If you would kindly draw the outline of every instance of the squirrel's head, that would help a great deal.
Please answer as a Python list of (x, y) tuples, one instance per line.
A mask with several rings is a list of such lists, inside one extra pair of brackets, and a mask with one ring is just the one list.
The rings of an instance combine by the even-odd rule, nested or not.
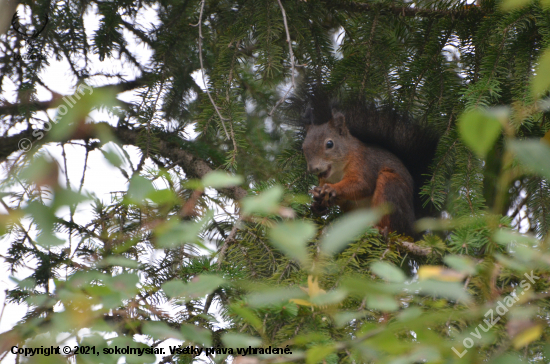
[(306, 136), (302, 148), (306, 157), (308, 172), (316, 175), (321, 179), (327, 179), (337, 171), (343, 168), (343, 163), (348, 152), (351, 136), (346, 125), (344, 115), (340, 113), (334, 113), (331, 119), (326, 123), (318, 125), (312, 124), (306, 126)]

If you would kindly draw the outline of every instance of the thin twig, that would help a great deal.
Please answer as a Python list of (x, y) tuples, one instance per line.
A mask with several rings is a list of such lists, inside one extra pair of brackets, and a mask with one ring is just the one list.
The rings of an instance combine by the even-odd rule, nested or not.
[(272, 116), (276, 108), (285, 101), (287, 97), (291, 90), (295, 89), (295, 68), (294, 57), (292, 48), (292, 44), (289, 31), (286, 14), (285, 10), (281, 2), (281, 0), (277, 0), (282, 13), (283, 19), (289, 51), (289, 56), (291, 68), (291, 81), (292, 85), (291, 86), (284, 95), (275, 105), (269, 114), (269, 116)]
[(86, 152), (85, 157), (83, 170), (82, 177), (80, 182), (79, 191), (77, 192), (81, 193), (83, 188), (85, 177), (87, 166), (89, 154), (89, 141), (86, 141), (86, 145), (85, 146)]
[(208, 314), (208, 312), (211, 306), (213, 299), (215, 295), (215, 292), (212, 293), (207, 296), (207, 297), (203, 310), (203, 314)]
[(6, 306), (7, 303), (8, 289), (5, 289), (5, 295), (3, 304), (2, 308), (0, 312), (0, 323), (3, 316), (4, 310)]
[(203, 40), (202, 31), (202, 19), (205, 2), (205, 0), (201, 0), (201, 6), (199, 18), (197, 25), (199, 28), (199, 38), (198, 42), (199, 50), (199, 57), (203, 82), (205, 86), (205, 89), (210, 100), (215, 110), (219, 117), (226, 136), (229, 141), (231, 139), (227, 130), (224, 120), (229, 120), (222, 116), (217, 105), (215, 103), (211, 95), (207, 84), (205, 78), (205, 70), (203, 62), (202, 51), (202, 38)]
[(64, 165), (66, 181), (67, 189), (71, 189), (70, 181), (68, 176), (67, 161), (65, 147), (65, 145), (61, 143), (62, 149), (62, 154)]

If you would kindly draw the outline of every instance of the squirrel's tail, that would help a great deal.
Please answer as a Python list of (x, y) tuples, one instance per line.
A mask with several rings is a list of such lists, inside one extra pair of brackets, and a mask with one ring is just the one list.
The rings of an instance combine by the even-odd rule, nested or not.
[(415, 213), (417, 218), (427, 216), (432, 214), (430, 206), (424, 207), (420, 194), (420, 190), (429, 178), (429, 168), (434, 158), (439, 139), (438, 135), (429, 125), (420, 123), (409, 116), (401, 114), (397, 111), (388, 107), (378, 107), (373, 104), (368, 104), (360, 102), (355, 102), (350, 105), (343, 105), (347, 125), (352, 135), (367, 144), (376, 145), (389, 151), (396, 155), (404, 164), (413, 178), (415, 186)]

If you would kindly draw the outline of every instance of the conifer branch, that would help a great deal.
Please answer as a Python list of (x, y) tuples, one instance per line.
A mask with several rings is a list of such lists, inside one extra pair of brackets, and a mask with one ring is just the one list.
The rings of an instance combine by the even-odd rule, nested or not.
[(470, 16), (474, 14), (484, 15), (484, 11), (477, 5), (465, 6), (461, 9), (427, 9), (407, 7), (407, 6), (402, 7), (390, 5), (383, 5), (378, 3), (375, 5), (368, 3), (346, 2), (340, 4), (342, 7), (354, 12), (368, 12), (376, 10), (383, 14), (384, 13), (391, 13), (398, 16), (415, 17), (450, 17), (456, 19), (462, 19)]

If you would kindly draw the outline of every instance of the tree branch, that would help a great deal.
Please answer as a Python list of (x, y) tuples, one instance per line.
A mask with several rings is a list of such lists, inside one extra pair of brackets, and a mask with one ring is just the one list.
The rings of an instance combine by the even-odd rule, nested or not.
[[(190, 177), (201, 178), (214, 169), (209, 163), (187, 151), (181, 149), (177, 144), (166, 141), (170, 138), (159, 138), (156, 148), (158, 154), (173, 161), (181, 167)], [(115, 134), (123, 144), (139, 146), (137, 142), (139, 131), (121, 127), (115, 128), (110, 126)], [(242, 187), (235, 187), (223, 188), (218, 190), (232, 199), (238, 200), (246, 196), (247, 192)]]
[(32, 140), (32, 130), (28, 129), (15, 135), (0, 137), (0, 163), (6, 160), (11, 154), (20, 149), (19, 143), (23, 139), (27, 139)]
[[(154, 149), (156, 154), (172, 161), (181, 167), (189, 177), (196, 178), (202, 178), (208, 173), (214, 170), (214, 167), (206, 161), (181, 148), (178, 144), (170, 141), (172, 135), (178, 138), (175, 134), (166, 133), (157, 139), (158, 143)], [(13, 153), (19, 150), (19, 143), (21, 139), (26, 138), (32, 140), (32, 130), (27, 130), (18, 134), (4, 137), (0, 137), (0, 163), (4, 161)], [(113, 134), (125, 145), (134, 145), (141, 149), (138, 139), (140, 133), (140, 129), (130, 129), (122, 126), (114, 127), (106, 123), (101, 123), (102, 126), (110, 129)], [(238, 200), (246, 196), (246, 190), (238, 186), (218, 189), (221, 193), (235, 200)], [(73, 139), (82, 139), (83, 135), (77, 136)], [(94, 135), (88, 135), (87, 138), (94, 138)]]
[(407, 7), (402, 7), (391, 5), (383, 5), (379, 3), (374, 4), (370, 3), (346, 2), (340, 2), (335, 5), (334, 3), (328, 4), (330, 6), (343, 8), (343, 9), (355, 12), (361, 12), (378, 11), (381, 13), (391, 13), (398, 16), (415, 17), (451, 17), (455, 19), (460, 19), (468, 17), (475, 13), (481, 15), (485, 12), (479, 7), (474, 5), (470, 6), (465, 6), (460, 9), (427, 9)]
[(400, 245), (408, 251), (413, 254), (423, 256), (427, 256), (432, 253), (432, 248), (428, 247), (422, 247), (412, 242), (402, 241), (400, 241), (399, 244)]
[[(25, 103), (11, 104), (6, 102), (2, 105), (0, 105), (0, 115), (20, 115), (22, 110), (29, 108), (33, 111), (44, 111), (51, 108), (54, 108), (59, 100), (57, 96), (48, 101), (31, 102)], [(131, 81), (126, 81), (112, 85), (107, 85), (95, 88), (95, 90), (99, 90), (115, 88), (120, 93), (144, 86), (148, 83), (148, 77), (144, 77)]]

